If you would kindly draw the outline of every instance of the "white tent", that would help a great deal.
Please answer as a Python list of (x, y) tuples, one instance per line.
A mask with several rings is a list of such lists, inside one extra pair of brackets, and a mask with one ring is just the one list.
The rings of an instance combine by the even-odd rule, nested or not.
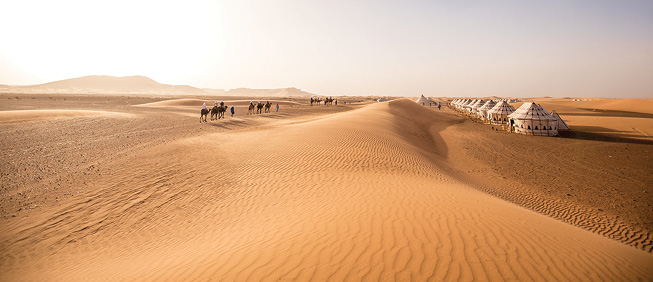
[(474, 104), (470, 106), (469, 110), (470, 114), (475, 115), (476, 115), (478, 109), (484, 105), (485, 103), (485, 101), (481, 99), (478, 99)]
[(468, 111), (469, 108), (475, 103), (476, 103), (477, 100), (475, 99), (473, 100), (471, 100), (467, 103), (462, 106), (462, 108)]
[(500, 101), (502, 102), (497, 103), (494, 107), (487, 111), (487, 117), (489, 122), (493, 124), (504, 124), (508, 122), (508, 117), (511, 113), (515, 112), (515, 108), (509, 104), (505, 101)]
[(558, 126), (557, 119), (554, 117), (540, 106), (532, 102), (525, 103), (514, 112), (508, 116), (512, 127), (513, 125), (516, 133), (529, 135), (550, 136), (554, 136), (558, 135)]
[(420, 95), (422, 96), (416, 101), (416, 103), (424, 105), (428, 105), (429, 102), (430, 104), (430, 102), (424, 95)]
[(455, 106), (457, 110), (458, 110), (469, 100), (465, 99), (460, 99), (456, 104)]
[(557, 112), (553, 111), (552, 111), (551, 115), (558, 120), (558, 131), (566, 131), (571, 130), (569, 126), (563, 121)]
[(482, 106), (477, 110), (478, 112), (478, 116), (483, 119), (486, 120), (488, 119), (487, 115), (487, 111), (488, 111), (493, 108), (496, 104), (493, 100), (489, 100)]
[(455, 104), (454, 106), (455, 110), (460, 110), (460, 109), (464, 103), (465, 103), (467, 99), (458, 99), (458, 100)]

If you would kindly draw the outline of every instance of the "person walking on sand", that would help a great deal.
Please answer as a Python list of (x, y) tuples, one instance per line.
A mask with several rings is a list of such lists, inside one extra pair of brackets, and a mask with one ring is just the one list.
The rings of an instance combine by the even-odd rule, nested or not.
[(276, 112), (280, 111), (279, 110), (279, 105), (277, 102), (276, 107)]
[(233, 105), (232, 105), (230, 109), (231, 113), (231, 116), (232, 118), (235, 112), (235, 109)]
[(438, 103), (438, 110), (441, 110), (441, 103)]

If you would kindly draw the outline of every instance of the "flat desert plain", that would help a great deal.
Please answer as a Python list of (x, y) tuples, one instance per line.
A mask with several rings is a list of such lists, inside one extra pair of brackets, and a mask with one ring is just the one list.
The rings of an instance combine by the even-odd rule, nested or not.
[(0, 281), (212, 280), (219, 281), (316, 281), (571, 280), (653, 280), (653, 196), (653, 107), (650, 100), (613, 100), (579, 101), (545, 98), (536, 101), (550, 111), (555, 109), (573, 130), (558, 137), (538, 137), (513, 134), (471, 121), (447, 108), (424, 107), (406, 98), (380, 103), (368, 101), (311, 106), (307, 99), (270, 100), (281, 107), (279, 112), (247, 115), (248, 97), (223, 99), (228, 106), (235, 105), (236, 115), (200, 124), (199, 111), (202, 102), (212, 107), (215, 97), (167, 97), (83, 95), (0, 95), (0, 101)]

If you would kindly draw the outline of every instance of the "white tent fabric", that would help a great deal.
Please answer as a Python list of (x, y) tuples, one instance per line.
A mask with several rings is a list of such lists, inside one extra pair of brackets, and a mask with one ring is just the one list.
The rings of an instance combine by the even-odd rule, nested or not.
[(557, 119), (554, 117), (540, 106), (532, 102), (525, 103), (514, 112), (508, 116), (514, 128), (516, 133), (529, 135), (552, 136), (558, 135), (558, 128)]
[(464, 104), (462, 108), (467, 109), (471, 107), (475, 102), (476, 104), (477, 99), (473, 99), (475, 100), (470, 100), (468, 103)]
[(553, 111), (552, 111), (551, 115), (558, 120), (558, 131), (566, 131), (571, 130), (569, 126), (563, 121), (557, 112)]
[(430, 102), (426, 97), (423, 96), (425, 95), (421, 95), (421, 97), (415, 102), (419, 104), (426, 105)]
[(515, 112), (515, 108), (509, 104), (505, 101), (500, 101), (502, 102), (497, 103), (493, 108), (487, 111), (488, 120), (494, 124), (504, 124), (508, 122), (508, 117), (511, 113)]
[(478, 109), (478, 115), (483, 119), (487, 119), (487, 111), (488, 111), (493, 108), (496, 104), (493, 100), (489, 100), (482, 106)]
[(469, 109), (470, 113), (475, 115), (478, 109), (484, 105), (485, 103), (485, 101), (481, 99), (479, 99), (472, 105), (471, 105)]

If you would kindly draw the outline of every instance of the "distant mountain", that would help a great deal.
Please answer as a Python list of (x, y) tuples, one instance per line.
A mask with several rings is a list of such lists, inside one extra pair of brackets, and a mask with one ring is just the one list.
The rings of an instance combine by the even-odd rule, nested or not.
[(205, 95), (206, 93), (201, 89), (186, 85), (171, 85), (159, 83), (147, 77), (141, 76), (133, 76), (119, 77), (99, 75), (87, 76), (57, 81), (37, 85), (21, 86), (15, 86), (2, 89), (3, 92), (24, 93), (43, 93), (47, 94), (51, 93), (74, 94), (171, 94), (194, 95)]
[(318, 96), (315, 94), (311, 93), (295, 88), (264, 89), (237, 88), (226, 91), (223, 95), (228, 96), (235, 96), (258, 97), (301, 97)]
[(268, 97), (278, 97), (314, 96), (316, 95), (296, 88), (264, 89), (256, 89), (240, 88), (228, 90), (206, 88), (202, 89), (186, 85), (176, 85), (162, 84), (144, 76), (130, 76), (120, 77), (101, 75), (87, 76), (57, 81), (36, 85), (18, 86), (0, 85), (0, 93), (47, 94), (157, 94), (180, 95), (200, 95), (231, 96)]

